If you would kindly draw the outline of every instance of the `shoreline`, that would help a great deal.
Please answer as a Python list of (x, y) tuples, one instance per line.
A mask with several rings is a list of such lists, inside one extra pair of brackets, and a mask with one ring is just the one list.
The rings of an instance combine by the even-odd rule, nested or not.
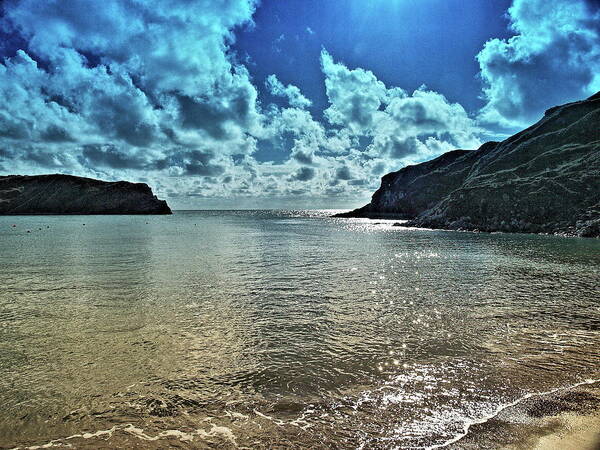
[(353, 215), (354, 211), (336, 214), (330, 218), (347, 219), (389, 220), (402, 221), (393, 224), (393, 226), (415, 229), (420, 229), (436, 231), (449, 231), (460, 232), (483, 233), (494, 234), (498, 233), (515, 234), (527, 234), (545, 236), (570, 237), (591, 239), (600, 238), (600, 234), (579, 234), (576, 229), (567, 229), (552, 231), (539, 231), (523, 230), (519, 228), (509, 229), (486, 229), (482, 227), (468, 226), (453, 227), (433, 226), (416, 223), (414, 218), (408, 218), (397, 215), (384, 213), (380, 214), (366, 215)]
[(496, 414), (468, 424), (463, 435), (445, 443), (431, 448), (466, 449), (491, 448), (499, 448), (507, 450), (596, 450), (600, 449), (600, 380), (588, 380), (577, 384), (537, 394), (529, 394), (509, 404), (499, 408)]
[[(572, 385), (537, 393), (528, 393), (512, 402), (498, 407), (496, 411), (484, 417), (466, 423), (463, 432), (448, 441), (423, 448), (429, 450), (438, 449), (477, 450), (484, 448), (511, 450), (600, 450), (600, 380), (587, 380)], [(95, 448), (98, 444), (120, 446), (124, 444), (144, 448), (162, 448), (162, 444), (179, 445), (183, 448), (192, 447), (199, 443), (195, 438), (214, 438), (222, 444), (226, 442), (235, 446), (235, 437), (229, 428), (210, 423), (210, 428), (184, 429), (169, 428), (153, 432), (132, 423), (121, 423), (110, 428), (91, 431), (84, 431), (60, 438), (53, 439), (43, 443), (13, 447), (13, 450), (74, 446), (84, 448)]]

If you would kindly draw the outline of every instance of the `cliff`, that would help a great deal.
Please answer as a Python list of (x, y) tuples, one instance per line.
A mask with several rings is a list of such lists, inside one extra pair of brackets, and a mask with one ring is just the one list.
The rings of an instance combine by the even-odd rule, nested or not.
[(456, 150), (424, 163), (407, 167), (383, 177), (381, 185), (368, 205), (340, 216), (345, 217), (394, 218), (409, 219), (408, 225), (429, 228), (562, 234), (585, 236), (600, 236), (600, 92), (589, 99), (551, 108), (539, 122), (502, 142), (490, 142), (473, 151)]
[(171, 210), (165, 201), (157, 199), (148, 185), (141, 183), (132, 183), (123, 181), (109, 182), (67, 175), (53, 174), (55, 175), (26, 176), (18, 175), (0, 176), (0, 214), (4, 215), (31, 214), (171, 214)]

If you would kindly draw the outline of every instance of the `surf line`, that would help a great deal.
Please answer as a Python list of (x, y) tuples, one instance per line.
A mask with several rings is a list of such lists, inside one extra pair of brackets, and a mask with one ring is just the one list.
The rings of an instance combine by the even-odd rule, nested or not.
[(442, 443), (426, 447), (427, 450), (432, 450), (446, 447), (459, 441), (468, 435), (470, 428), (474, 425), (482, 424), (498, 416), (502, 411), (515, 406), (524, 401), (530, 398), (548, 395), (561, 391), (571, 389), (585, 385), (592, 385), (600, 382), (600, 379), (589, 379), (569, 386), (556, 388), (548, 391), (536, 393), (529, 393), (510, 403), (497, 407), (495, 411), (490, 414), (478, 419), (470, 420), (466, 421), (463, 426), (463, 431), (456, 436)]
[[(37, 450), (55, 447), (74, 447), (68, 441), (75, 439), (90, 439), (98, 437), (106, 437), (106, 439), (110, 439), (116, 431), (120, 431), (125, 432), (141, 440), (148, 441), (157, 441), (165, 438), (174, 437), (183, 442), (193, 442), (195, 437), (206, 438), (221, 436), (229, 441), (237, 448), (236, 438), (232, 431), (228, 427), (215, 425), (211, 423), (212, 428), (208, 431), (200, 428), (190, 432), (186, 432), (171, 429), (163, 431), (154, 436), (147, 435), (143, 429), (136, 427), (129, 422), (128, 424), (116, 425), (107, 430), (102, 430), (94, 432), (85, 432), (80, 434), (76, 434), (66, 437), (52, 440), (45, 444), (24, 447), (24, 450)], [(15, 447), (10, 450), (20, 450), (20, 447)]]

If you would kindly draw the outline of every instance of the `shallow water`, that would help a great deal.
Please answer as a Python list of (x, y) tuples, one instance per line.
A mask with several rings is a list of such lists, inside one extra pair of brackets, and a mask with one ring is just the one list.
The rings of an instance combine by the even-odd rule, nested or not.
[(442, 445), (461, 434), (466, 425), (530, 393), (545, 391), (600, 377), (600, 240), (505, 234), (480, 234), (393, 228), (392, 222), (329, 218), (330, 211), (215, 211), (211, 212), (177, 212), (172, 216), (0, 216), (0, 447), (44, 445), (86, 447), (271, 447), (413, 448)]

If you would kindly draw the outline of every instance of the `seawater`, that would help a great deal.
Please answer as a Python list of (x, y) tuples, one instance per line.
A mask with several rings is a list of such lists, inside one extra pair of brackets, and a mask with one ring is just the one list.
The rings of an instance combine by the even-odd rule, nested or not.
[(530, 235), (465, 233), (411, 229), (393, 226), (393, 222), (329, 218), (334, 211), (189, 211), (167, 216), (0, 216), (0, 447), (153, 448), (178, 447), (413, 448), (442, 446), (460, 437), (470, 424), (490, 416), (504, 406), (530, 395), (600, 378), (600, 240)]

